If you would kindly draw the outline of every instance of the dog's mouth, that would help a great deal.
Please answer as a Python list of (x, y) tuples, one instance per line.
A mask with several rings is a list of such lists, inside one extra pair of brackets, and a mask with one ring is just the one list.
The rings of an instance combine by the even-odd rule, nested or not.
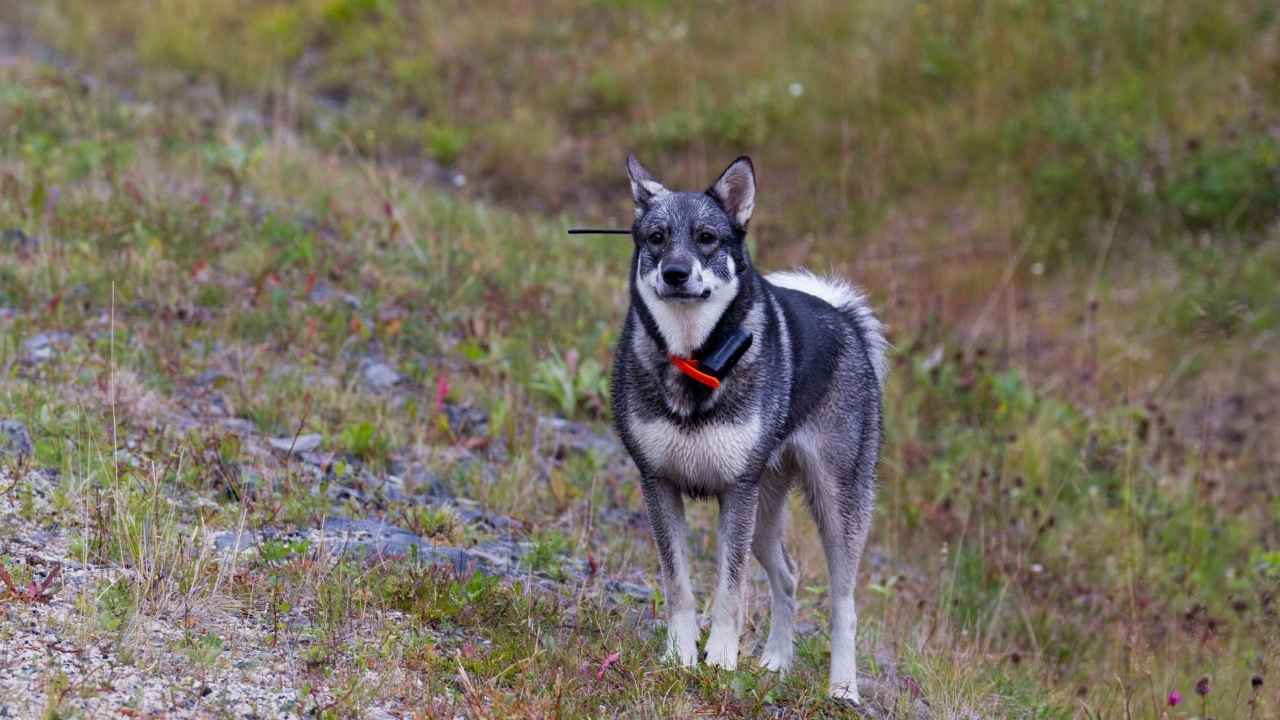
[(712, 292), (710, 288), (706, 288), (698, 292), (689, 292), (681, 290), (661, 290), (657, 293), (659, 298), (665, 301), (671, 301), (685, 303), (694, 303), (703, 301), (707, 299), (711, 296)]

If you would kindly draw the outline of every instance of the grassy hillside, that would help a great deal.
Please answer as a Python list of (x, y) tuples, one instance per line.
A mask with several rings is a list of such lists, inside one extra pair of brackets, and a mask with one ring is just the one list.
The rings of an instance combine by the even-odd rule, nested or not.
[[(472, 5), (353, 0), (166, 2), (56, 2), (0, 15), (53, 50), (35, 61), (28, 42), (0, 48), (0, 420), (21, 422), (33, 446), (0, 434), (0, 562), (20, 587), (58, 571), (48, 598), (0, 589), (0, 706), (61, 717), (119, 708), (165, 713), (474, 716), (856, 716), (822, 700), (826, 644), (822, 557), (801, 506), (792, 533), (807, 622), (797, 672), (782, 681), (759, 670), (685, 672), (660, 666), (656, 568), (631, 465), (608, 437), (604, 372), (625, 304), (626, 242), (564, 237), (566, 221), (620, 222), (630, 215), (619, 159), (632, 147), (671, 185), (699, 186), (739, 151), (752, 152), (763, 181), (754, 235), (759, 264), (834, 268), (869, 286), (895, 341), (879, 508), (859, 593), (860, 650), (874, 717), (1268, 717), (1280, 710), (1280, 452), (1280, 17), (1271, 3), (914, 3), (706, 4), (692, 10), (659, 1)], [(385, 521), (431, 543), (428, 557), (377, 561), (327, 549), (335, 519)], [(122, 676), (163, 677), (163, 689), (127, 692), (62, 654), (99, 647)], [(714, 507), (698, 505), (693, 526), (702, 595), (710, 591)], [(757, 579), (745, 651), (765, 632), (764, 585)], [(456, 550), (475, 562), (461, 573), (435, 564)]]

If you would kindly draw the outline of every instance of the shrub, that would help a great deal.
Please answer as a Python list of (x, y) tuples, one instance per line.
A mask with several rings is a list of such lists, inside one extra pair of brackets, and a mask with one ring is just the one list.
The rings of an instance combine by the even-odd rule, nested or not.
[(1250, 229), (1262, 227), (1280, 217), (1280, 141), (1266, 136), (1251, 136), (1232, 144), (1195, 154), (1168, 188), (1168, 198), (1188, 226), (1196, 229), (1219, 228)]

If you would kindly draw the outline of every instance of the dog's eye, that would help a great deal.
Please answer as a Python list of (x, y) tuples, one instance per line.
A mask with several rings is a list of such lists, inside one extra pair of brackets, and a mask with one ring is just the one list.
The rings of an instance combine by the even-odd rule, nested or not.
[(716, 239), (715, 235), (707, 231), (702, 231), (697, 236), (697, 241), (702, 244), (707, 245), (715, 243)]
[(650, 233), (647, 237), (648, 242), (653, 245), (661, 245), (665, 239), (665, 235), (663, 231), (658, 230)]

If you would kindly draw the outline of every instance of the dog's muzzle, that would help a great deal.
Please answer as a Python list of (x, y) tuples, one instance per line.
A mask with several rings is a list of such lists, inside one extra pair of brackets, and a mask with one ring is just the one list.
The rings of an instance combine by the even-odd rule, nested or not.
[(710, 297), (712, 288), (704, 287), (693, 263), (685, 258), (675, 258), (664, 263), (659, 274), (660, 278), (656, 292), (660, 299), (688, 302), (694, 302), (704, 300)]

